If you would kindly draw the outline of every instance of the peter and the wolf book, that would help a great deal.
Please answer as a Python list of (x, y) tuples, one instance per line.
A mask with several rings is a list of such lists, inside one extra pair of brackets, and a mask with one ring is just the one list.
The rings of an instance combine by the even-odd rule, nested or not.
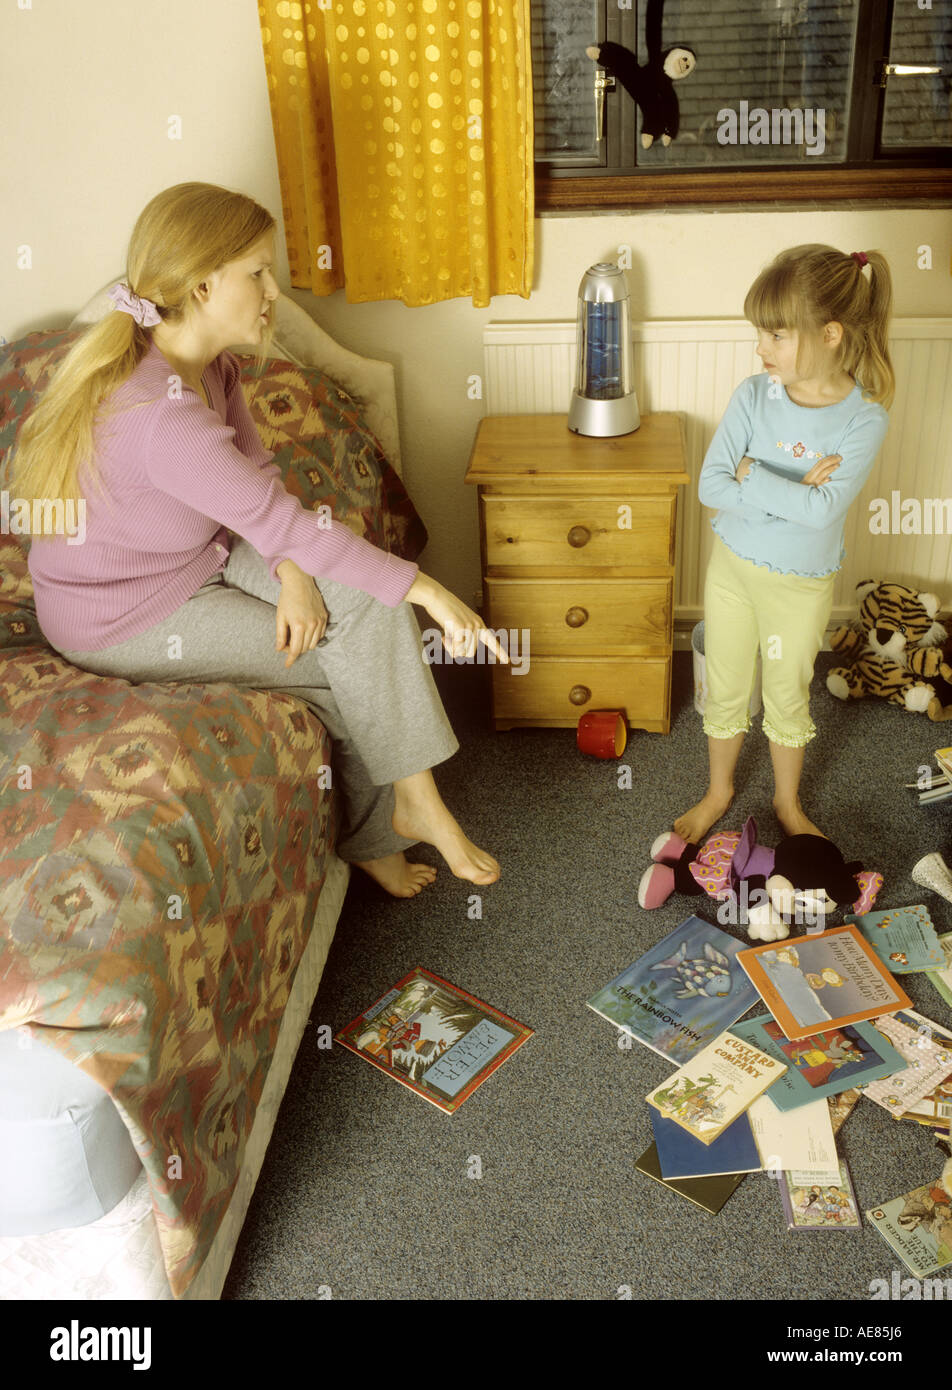
[(745, 1013), (760, 997), (735, 959), (745, 944), (697, 916), (691, 916), (658, 942), (651, 949), (585, 1002), (591, 1009), (656, 1052), (683, 1065)]
[(534, 1031), (425, 969), (418, 967), (409, 973), (373, 1005), (334, 1036), (336, 1040), (447, 1113), (452, 1113), (506, 1060), (531, 1036)]

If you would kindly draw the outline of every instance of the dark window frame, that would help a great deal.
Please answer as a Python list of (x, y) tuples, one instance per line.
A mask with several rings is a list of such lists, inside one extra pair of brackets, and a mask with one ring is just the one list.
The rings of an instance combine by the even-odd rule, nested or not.
[[(886, 89), (879, 84), (880, 64), (889, 52), (894, 0), (859, 0), (866, 12), (861, 12), (857, 26), (846, 155), (841, 163), (814, 168), (776, 164), (755, 168), (750, 165), (662, 169), (636, 167), (634, 104), (620, 86), (605, 94), (604, 164), (588, 167), (535, 160), (535, 211), (642, 208), (665, 206), (770, 202), (841, 201), (952, 202), (952, 150), (930, 147), (905, 147), (901, 156), (881, 153), (880, 134)], [(628, 12), (605, 0), (598, 41), (612, 40), (635, 50), (637, 35), (635, 6)]]

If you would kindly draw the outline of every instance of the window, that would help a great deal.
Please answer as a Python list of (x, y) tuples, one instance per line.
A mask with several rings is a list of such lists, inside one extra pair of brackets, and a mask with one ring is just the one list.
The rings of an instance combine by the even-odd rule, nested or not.
[[(952, 29), (945, 0), (920, 9), (920, 0), (728, 0), (718, 5), (700, 0), (531, 0), (534, 90), (537, 208), (657, 203), (905, 196), (945, 200), (952, 195)], [(694, 52), (697, 64), (668, 87), (677, 99), (678, 125), (674, 138), (645, 131), (645, 117), (606, 57), (601, 65), (586, 54), (606, 41), (632, 51), (643, 68), (651, 51), (681, 46)]]

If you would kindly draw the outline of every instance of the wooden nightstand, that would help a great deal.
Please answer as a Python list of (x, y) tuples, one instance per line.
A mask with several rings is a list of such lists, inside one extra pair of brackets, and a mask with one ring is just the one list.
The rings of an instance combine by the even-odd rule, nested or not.
[(485, 617), (489, 628), (530, 633), (529, 670), (520, 676), (501, 664), (493, 665), (493, 715), (497, 730), (526, 726), (574, 727), (587, 709), (625, 709), (630, 727), (669, 733), (676, 506), (679, 486), (691, 481), (685, 469), (682, 418), (673, 412), (643, 416), (639, 430), (616, 438), (583, 437), (567, 430), (567, 415), (485, 416), (478, 429), (465, 482), (478, 485)]

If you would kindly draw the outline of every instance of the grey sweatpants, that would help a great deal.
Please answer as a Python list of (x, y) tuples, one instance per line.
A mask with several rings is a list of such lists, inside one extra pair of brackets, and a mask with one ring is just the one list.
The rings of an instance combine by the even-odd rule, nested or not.
[(332, 782), (342, 796), (342, 825), (336, 853), (349, 862), (381, 858), (413, 843), (392, 830), (393, 781), (429, 768), (453, 755), (459, 746), (422, 653), (420, 629), (411, 604), (404, 602), (392, 609), (364, 592), (324, 578), (316, 582), (329, 614), (323, 641), (286, 667), (287, 649), (276, 651), (276, 608), (281, 588), (252, 544), (234, 535), (227, 564), (168, 618), (134, 638), (98, 651), (56, 648), (68, 661), (95, 674), (123, 677), (133, 682), (228, 682), (238, 686), (285, 691), (304, 700), (325, 724), (332, 741)]

